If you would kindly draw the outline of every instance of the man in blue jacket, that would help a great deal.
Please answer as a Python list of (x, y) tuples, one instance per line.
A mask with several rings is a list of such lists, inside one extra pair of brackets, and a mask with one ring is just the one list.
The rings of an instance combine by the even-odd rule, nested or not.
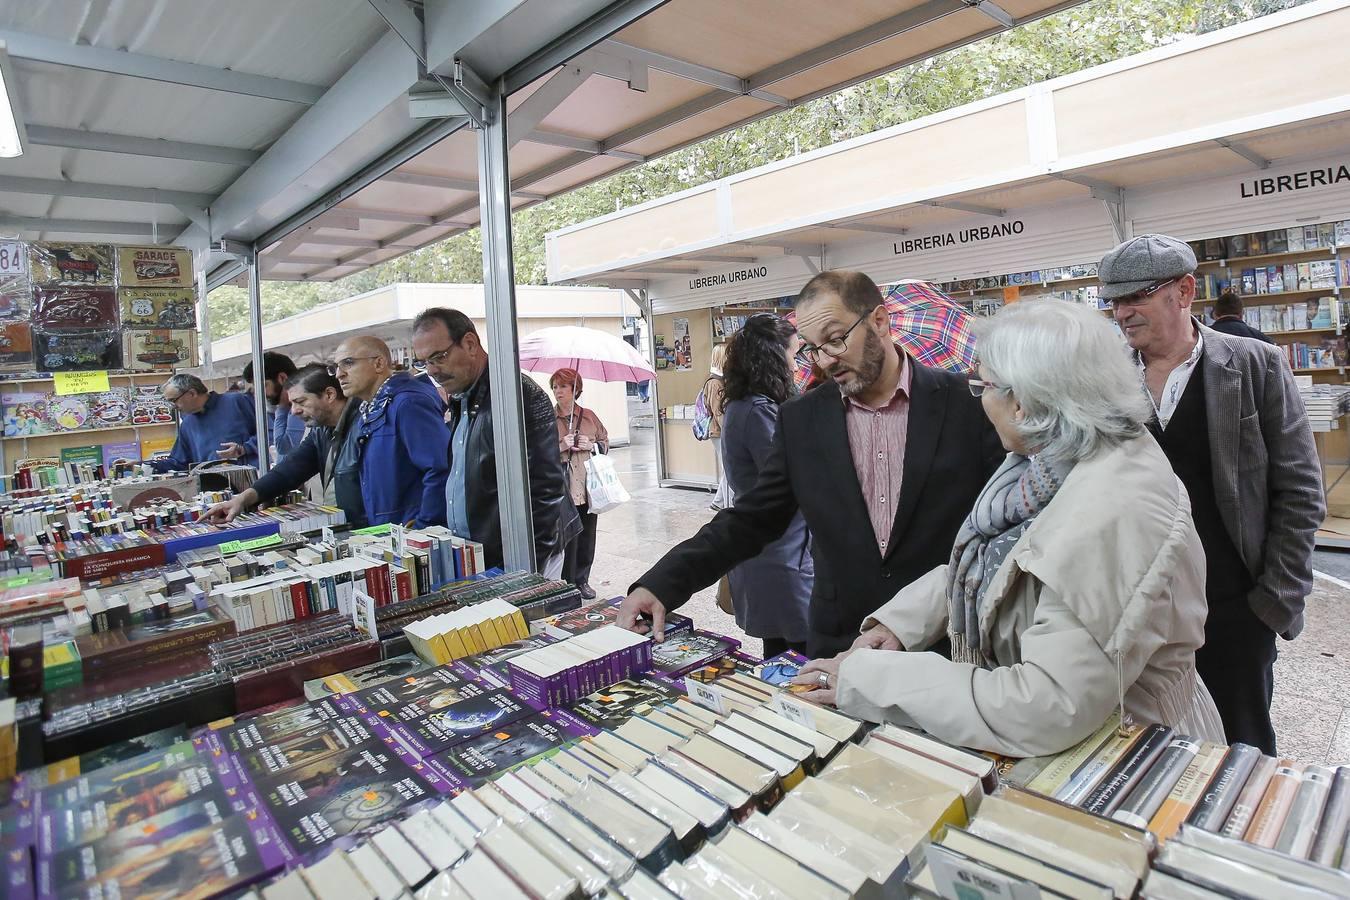
[(195, 375), (180, 373), (172, 376), (161, 388), (163, 398), (175, 407), (180, 417), (178, 433), (174, 446), (167, 457), (152, 460), (148, 463), (158, 472), (185, 471), (198, 463), (223, 459), (237, 460), (243, 464), (256, 466), (258, 461), (254, 404), (252, 396), (241, 393), (218, 394), (211, 390)]
[[(293, 411), (288, 394), (288, 385), (296, 378), (297, 368), (291, 357), (278, 352), (268, 351), (263, 354), (264, 366), (264, 395), (268, 406), (267, 427), (269, 444), (275, 448), (274, 464), (298, 447), (304, 438), (306, 427), (305, 419)], [(256, 400), (256, 386), (253, 374), (253, 364), (251, 360), (244, 367), (242, 376)]]
[[(346, 396), (363, 401), (356, 427), (355, 446), (364, 508), (370, 525), (411, 523), (418, 527), (446, 524), (445, 485), (448, 472), (448, 447), (450, 436), (444, 421), (445, 406), (430, 381), (393, 370), (391, 353), (384, 342), (370, 335), (344, 340), (329, 371), (336, 376)], [(352, 461), (340, 452), (337, 464), (339, 472)]]

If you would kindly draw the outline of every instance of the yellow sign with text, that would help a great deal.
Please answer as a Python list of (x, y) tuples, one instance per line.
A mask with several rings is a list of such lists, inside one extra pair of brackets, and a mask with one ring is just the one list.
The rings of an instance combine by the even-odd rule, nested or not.
[(53, 373), (56, 394), (60, 396), (89, 393), (106, 392), (110, 390), (108, 371), (80, 371), (78, 372), (61, 372)]

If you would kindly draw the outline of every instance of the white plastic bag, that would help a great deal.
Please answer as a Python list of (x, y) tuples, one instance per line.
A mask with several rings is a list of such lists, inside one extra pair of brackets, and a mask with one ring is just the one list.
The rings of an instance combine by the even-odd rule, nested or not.
[(587, 490), (589, 502), (588, 512), (594, 514), (602, 513), (630, 500), (630, 496), (619, 480), (611, 460), (604, 454), (593, 454), (585, 463), (587, 475)]

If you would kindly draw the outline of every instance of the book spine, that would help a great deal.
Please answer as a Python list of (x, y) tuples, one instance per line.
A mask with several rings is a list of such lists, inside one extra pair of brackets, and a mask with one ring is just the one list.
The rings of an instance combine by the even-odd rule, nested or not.
[(1321, 823), (1310, 856), (1314, 862), (1327, 866), (1337, 865), (1350, 821), (1350, 767), (1342, 766), (1336, 770)]
[(1187, 819), (1187, 824), (1217, 834), (1226, 822), (1236, 803), (1241, 792), (1261, 758), (1260, 750), (1250, 745), (1239, 743), (1231, 746), (1226, 753), (1216, 773)]
[(1141, 736), (1142, 730), (1135, 725), (1123, 731), (1114, 732), (1100, 748), (1078, 771), (1073, 777), (1058, 790), (1049, 795), (1053, 798), (1072, 805), (1078, 805), (1090, 794), (1118, 761)]
[(1296, 762), (1286, 758), (1279, 761), (1268, 786), (1243, 840), (1263, 847), (1273, 848), (1295, 799), (1301, 782), (1301, 771)]
[(1119, 724), (1118, 714), (1113, 714), (1104, 725), (1087, 738), (1071, 748), (1055, 756), (1045, 768), (1025, 786), (1029, 790), (1052, 796), (1088, 764), (1099, 749), (1116, 734)]
[(1243, 787), (1231, 812), (1219, 833), (1227, 837), (1242, 839), (1248, 829), (1274, 774), (1279, 761), (1263, 755), (1257, 762), (1247, 782)]
[(1178, 736), (1171, 741), (1153, 765), (1144, 771), (1114, 812), (1111, 817), (1143, 830), (1158, 811), (1202, 747), (1191, 736)]
[(1145, 729), (1141, 737), (1084, 802), (1081, 807), (1091, 813), (1109, 816), (1121, 803), (1132, 785), (1162, 753), (1170, 741), (1172, 730), (1166, 726), (1155, 724)]
[(1174, 835), (1199, 801), (1206, 788), (1212, 781), (1226, 754), (1225, 748), (1219, 745), (1205, 745), (1186, 769), (1164, 802), (1148, 824), (1148, 830), (1154, 833), (1160, 841), (1166, 841)]
[(1310, 765), (1304, 770), (1302, 780), (1275, 845), (1274, 849), (1300, 859), (1307, 859), (1323, 815), (1333, 777), (1332, 771), (1324, 766)]

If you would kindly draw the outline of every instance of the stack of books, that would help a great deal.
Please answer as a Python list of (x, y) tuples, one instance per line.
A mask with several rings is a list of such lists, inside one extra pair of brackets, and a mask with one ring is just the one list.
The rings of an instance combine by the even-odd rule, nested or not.
[(529, 629), (519, 609), (497, 596), (489, 600), (405, 625), (403, 631), (416, 655), (428, 664), (439, 665), (476, 654), (480, 654), (529, 637)]
[(1337, 428), (1340, 418), (1350, 411), (1350, 386), (1342, 385), (1313, 385), (1309, 376), (1308, 383), (1300, 384), (1300, 392), (1313, 432), (1327, 432)]
[(652, 642), (649, 636), (640, 635), (614, 625), (605, 625), (562, 641), (521, 654), (508, 660), (512, 689), (528, 700), (549, 707), (566, 705), (608, 685), (649, 670), (652, 657)]

